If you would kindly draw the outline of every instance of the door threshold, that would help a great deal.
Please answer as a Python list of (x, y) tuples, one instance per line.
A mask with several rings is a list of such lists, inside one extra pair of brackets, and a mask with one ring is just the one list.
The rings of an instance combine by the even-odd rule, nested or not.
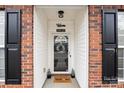
[(52, 75), (60, 74), (64, 74), (71, 75), (71, 73), (67, 72), (53, 72)]

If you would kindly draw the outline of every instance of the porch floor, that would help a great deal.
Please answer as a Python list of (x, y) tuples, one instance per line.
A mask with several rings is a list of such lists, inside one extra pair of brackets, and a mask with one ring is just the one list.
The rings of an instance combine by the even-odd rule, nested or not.
[(51, 77), (51, 79), (47, 79), (43, 87), (44, 88), (79, 88), (79, 86), (76, 80), (74, 79), (76, 78), (71, 78), (71, 83), (54, 83), (54, 77)]

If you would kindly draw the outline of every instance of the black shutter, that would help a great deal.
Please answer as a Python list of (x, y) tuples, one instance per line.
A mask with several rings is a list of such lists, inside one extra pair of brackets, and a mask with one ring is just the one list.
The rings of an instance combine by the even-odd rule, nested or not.
[(5, 41), (5, 74), (6, 84), (20, 84), (21, 82), (21, 56), (20, 41), (21, 38), (20, 37), (21, 35), (20, 30), (21, 32), (20, 27), (20, 11), (18, 10), (6, 10), (6, 18), (5, 16), (6, 23), (5, 27), (6, 29), (5, 38), (6, 36)]
[(103, 83), (117, 83), (117, 59), (118, 61), (117, 52), (117, 45), (118, 47), (117, 41), (118, 37), (117, 32), (117, 11), (115, 10), (107, 11), (103, 10), (103, 57), (102, 72), (102, 77)]

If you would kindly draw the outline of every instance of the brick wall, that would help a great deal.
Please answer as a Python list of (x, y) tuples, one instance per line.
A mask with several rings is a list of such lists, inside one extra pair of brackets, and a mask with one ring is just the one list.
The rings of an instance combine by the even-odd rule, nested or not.
[(101, 45), (102, 39), (102, 33), (101, 35), (102, 29), (102, 22), (101, 18), (102, 20), (101, 11), (103, 9), (124, 9), (124, 6), (119, 5), (117, 6), (108, 5), (104, 6), (96, 5), (98, 6), (93, 5), (91, 6), (89, 6), (89, 30), (90, 44), (89, 42), (90, 46), (90, 53), (89, 57), (90, 55), (89, 64), (89, 87), (117, 87), (121, 88), (124, 87), (124, 84), (119, 84), (121, 83), (115, 84), (102, 84), (102, 50), (101, 52), (102, 48), (102, 43)]
[(21, 60), (22, 60), (21, 64), (22, 80), (22, 84), (16, 85), (18, 84), (14, 85), (5, 85), (5, 83), (0, 83), (0, 87), (3, 88), (28, 88), (33, 87), (33, 40), (32, 42), (33, 38), (33, 20), (32, 22), (33, 18), (33, 6), (16, 6), (10, 5), (12, 6), (0, 6), (0, 8), (11, 9), (20, 9), (22, 12), (21, 16), (22, 18), (22, 28), (21, 26), (22, 30), (21, 43)]
[[(124, 6), (99, 6), (91, 5), (93, 6), (89, 6), (89, 31), (90, 43), (89, 41), (90, 47), (90, 52), (89, 57), (90, 55), (89, 62), (89, 87), (124, 87), (124, 84), (102, 84), (102, 49), (101, 40), (102, 42), (101, 35), (102, 37), (101, 31), (102, 33), (102, 24), (101, 17), (102, 19), (101, 13), (101, 9), (124, 9)], [(22, 39), (21, 45), (22, 43), (21, 47), (22, 51), (21, 50), (21, 55), (22, 63), (21, 61), (22, 73), (22, 84), (20, 85), (5, 85), (4, 83), (0, 83), (0, 87), (5, 88), (3, 87), (10, 88), (8, 87), (14, 88), (18, 87), (21, 88), (26, 87), (33, 87), (33, 40), (33, 6), (16, 6), (10, 5), (12, 6), (0, 6), (0, 8), (13, 9), (21, 9), (22, 13), (22, 36), (21, 41)]]

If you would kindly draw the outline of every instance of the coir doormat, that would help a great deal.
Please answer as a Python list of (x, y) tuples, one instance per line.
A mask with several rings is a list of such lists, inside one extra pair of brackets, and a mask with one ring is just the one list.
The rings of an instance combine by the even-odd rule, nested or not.
[(69, 75), (54, 75), (54, 83), (71, 83), (71, 76)]

